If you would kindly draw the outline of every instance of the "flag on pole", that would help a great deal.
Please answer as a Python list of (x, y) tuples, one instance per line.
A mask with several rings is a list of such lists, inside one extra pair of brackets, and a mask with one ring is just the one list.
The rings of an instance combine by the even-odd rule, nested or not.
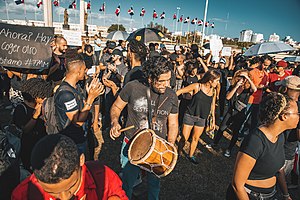
[(196, 24), (197, 22), (197, 18), (194, 18), (191, 22), (191, 24)]
[(160, 19), (165, 19), (165, 12), (164, 12), (160, 15)]
[(203, 20), (198, 20), (197, 24), (199, 25), (197, 26), (202, 26), (203, 24)]
[(145, 13), (146, 12), (144, 8), (143, 7), (140, 13), (140, 16), (143, 17), (144, 17)]
[(210, 24), (211, 28), (214, 28), (215, 24), (214, 26), (214, 22)]
[(189, 23), (190, 19), (188, 16), (184, 21), (184, 23)]
[(57, 7), (59, 6), (59, 0), (54, 0), (53, 3), (54, 6)]
[(101, 12), (105, 12), (105, 1), (100, 8), (99, 11)]
[(91, 9), (91, 3), (90, 0), (87, 4), (87, 10)]
[(205, 27), (208, 27), (210, 25), (208, 20), (205, 24)]
[(158, 18), (158, 16), (155, 10), (153, 10), (153, 19)]
[(177, 18), (176, 12), (175, 14), (174, 12), (173, 19), (174, 20), (178, 19)]
[(178, 20), (178, 22), (182, 22), (183, 20), (183, 16), (182, 14)]
[(134, 11), (132, 6), (128, 11), (128, 14), (132, 17), (134, 15)]
[(39, 9), (42, 4), (42, 0), (38, 0), (37, 5), (37, 6)]
[(23, 4), (24, 2), (24, 0), (15, 0), (16, 5)]
[(73, 3), (69, 5), (69, 9), (76, 9), (76, 0), (75, 0), (72, 2)]
[(120, 5), (116, 8), (115, 12), (116, 16), (119, 16), (120, 12)]

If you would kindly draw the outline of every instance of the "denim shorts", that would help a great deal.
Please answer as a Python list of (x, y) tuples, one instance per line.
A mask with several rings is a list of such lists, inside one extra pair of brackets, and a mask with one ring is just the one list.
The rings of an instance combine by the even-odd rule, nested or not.
[(197, 116), (193, 116), (185, 113), (184, 116), (183, 120), (183, 124), (193, 126), (205, 127), (206, 123), (206, 119), (201, 118)]

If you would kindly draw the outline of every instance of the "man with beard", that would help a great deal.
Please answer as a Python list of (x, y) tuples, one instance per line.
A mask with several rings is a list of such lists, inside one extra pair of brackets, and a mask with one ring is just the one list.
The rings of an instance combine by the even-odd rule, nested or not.
[(144, 74), (142, 71), (142, 63), (144, 62), (147, 55), (147, 49), (144, 43), (141, 42), (134, 39), (128, 43), (128, 54), (127, 52), (128, 64), (129, 62), (131, 68), (125, 76), (123, 84), (124, 86), (129, 82), (134, 80), (138, 80), (141, 82), (145, 82), (145, 79)]
[[(174, 91), (170, 88), (169, 88), (171, 76), (171, 64), (165, 57), (152, 57), (142, 65), (148, 80), (147, 86), (137, 80), (129, 82), (123, 89), (111, 108), (111, 126), (110, 135), (113, 140), (121, 135), (120, 128), (119, 119), (121, 112), (127, 104), (128, 115), (126, 127), (134, 125), (134, 129), (125, 131), (125, 136), (123, 140), (121, 151), (121, 161), (123, 188), (130, 200), (131, 198), (134, 184), (140, 172), (140, 168), (130, 163), (128, 159), (128, 153), (129, 145), (137, 130), (140, 130), (146, 128), (150, 128), (159, 136), (166, 139), (172, 144), (174, 144), (176, 140), (178, 132), (178, 99)], [(160, 179), (150, 172), (147, 172), (148, 188), (148, 200), (159, 199), (160, 183)], [(151, 113), (147, 112), (151, 109)]]
[(47, 74), (47, 81), (52, 81), (55, 86), (60, 84), (61, 80), (64, 78), (66, 70), (65, 63), (65, 55), (67, 48), (68, 48), (66, 39), (64, 37), (60, 36), (59, 36), (54, 39), (53, 48), (52, 46), (53, 51), (52, 56), (52, 60), (51, 60)]

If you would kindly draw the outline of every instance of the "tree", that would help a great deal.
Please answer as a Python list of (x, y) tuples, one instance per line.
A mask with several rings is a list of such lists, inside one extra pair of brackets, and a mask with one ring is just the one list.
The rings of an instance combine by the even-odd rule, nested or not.
[[(107, 33), (108, 32), (109, 33), (113, 31), (118, 31), (118, 24), (112, 24), (108, 29)], [(126, 30), (124, 26), (121, 24), (119, 24), (119, 31), (125, 31)]]

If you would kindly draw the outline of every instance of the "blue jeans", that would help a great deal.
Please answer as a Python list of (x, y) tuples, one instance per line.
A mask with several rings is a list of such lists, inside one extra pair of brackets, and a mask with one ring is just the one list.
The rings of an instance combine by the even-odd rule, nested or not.
[[(131, 199), (132, 196), (133, 186), (139, 175), (141, 170), (140, 168), (136, 166), (131, 164), (128, 159), (128, 153), (129, 145), (127, 144), (123, 141), (120, 155), (122, 171), (122, 176), (123, 188), (128, 198)], [(153, 174), (148, 172), (147, 173), (148, 193), (148, 200), (157, 200), (159, 199), (160, 185), (160, 179)]]

